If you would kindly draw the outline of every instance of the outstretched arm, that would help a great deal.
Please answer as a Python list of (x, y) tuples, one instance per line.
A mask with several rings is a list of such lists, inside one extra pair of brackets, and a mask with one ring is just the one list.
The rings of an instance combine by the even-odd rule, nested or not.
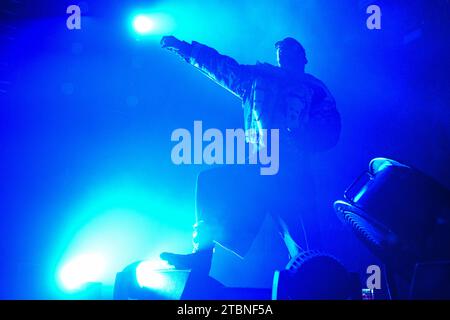
[(201, 71), (208, 77), (220, 85), (224, 87), (242, 99), (250, 92), (252, 83), (252, 66), (245, 65), (241, 65), (230, 57), (220, 54), (214, 49), (194, 41), (192, 44), (178, 39), (172, 36), (162, 37), (161, 43), (162, 47), (174, 52), (181, 56), (184, 60), (197, 68)]

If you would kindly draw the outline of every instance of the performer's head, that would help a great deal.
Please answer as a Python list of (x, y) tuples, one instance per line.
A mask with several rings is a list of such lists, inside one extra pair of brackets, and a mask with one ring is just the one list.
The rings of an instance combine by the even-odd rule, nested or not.
[(288, 37), (283, 40), (279, 41), (275, 44), (277, 51), (277, 58), (278, 64), (281, 68), (294, 71), (299, 71), (304, 72), (305, 66), (308, 61), (306, 57), (306, 53), (304, 48), (298, 41), (293, 38)]

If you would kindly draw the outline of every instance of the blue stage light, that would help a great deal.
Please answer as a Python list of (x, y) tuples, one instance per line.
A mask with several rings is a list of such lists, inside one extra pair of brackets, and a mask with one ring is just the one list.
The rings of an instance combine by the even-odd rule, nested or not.
[(117, 273), (114, 288), (114, 299), (124, 300), (128, 299), (161, 300), (179, 300), (182, 296), (190, 276), (190, 270), (177, 270), (169, 266), (166, 262), (159, 259), (135, 262), (129, 265), (121, 272)]
[(166, 269), (170, 267), (163, 261), (156, 263), (152, 261), (142, 261), (136, 268), (136, 279), (140, 287), (144, 287), (154, 289), (163, 289), (168, 285), (167, 280), (165, 275), (159, 272), (162, 269)]
[(130, 25), (132, 32), (142, 37), (148, 37), (153, 38), (153, 36), (158, 39), (163, 35), (170, 34), (173, 32), (175, 25), (173, 18), (169, 15), (165, 13), (157, 11), (139, 11), (130, 15)]
[(155, 21), (150, 17), (146, 15), (142, 14), (136, 16), (133, 20), (133, 27), (136, 32), (143, 35), (151, 33), (155, 28)]
[(83, 255), (77, 256), (71, 260), (60, 269), (59, 276), (60, 280), (65, 289), (70, 291), (79, 289), (85, 285), (92, 282), (98, 282), (102, 277), (105, 270), (105, 262), (102, 256), (95, 254), (85, 254)]

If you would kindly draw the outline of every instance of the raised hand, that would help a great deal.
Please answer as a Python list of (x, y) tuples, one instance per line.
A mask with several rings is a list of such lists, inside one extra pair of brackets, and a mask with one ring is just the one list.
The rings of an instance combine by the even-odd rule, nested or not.
[(182, 50), (185, 45), (186, 44), (182, 41), (173, 36), (164, 36), (161, 40), (161, 42), (160, 43), (162, 48), (168, 49), (168, 50), (177, 52), (181, 50)]

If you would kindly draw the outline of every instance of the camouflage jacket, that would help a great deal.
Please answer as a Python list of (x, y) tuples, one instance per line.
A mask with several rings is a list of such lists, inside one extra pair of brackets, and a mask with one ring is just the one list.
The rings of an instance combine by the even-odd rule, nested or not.
[(183, 50), (178, 53), (189, 63), (196, 67), (212, 80), (230, 91), (241, 99), (244, 113), (245, 128), (247, 133), (247, 141), (251, 143), (257, 143), (262, 141), (263, 129), (280, 129), (280, 140), (285, 142), (297, 150), (320, 151), (332, 148), (338, 141), (341, 127), (340, 116), (336, 108), (335, 100), (327, 88), (321, 81), (309, 74), (301, 72), (297, 74), (288, 74), (285, 70), (267, 63), (258, 63), (254, 65), (241, 65), (233, 59), (219, 53), (214, 49), (194, 41), (187, 46), (188, 50)]

